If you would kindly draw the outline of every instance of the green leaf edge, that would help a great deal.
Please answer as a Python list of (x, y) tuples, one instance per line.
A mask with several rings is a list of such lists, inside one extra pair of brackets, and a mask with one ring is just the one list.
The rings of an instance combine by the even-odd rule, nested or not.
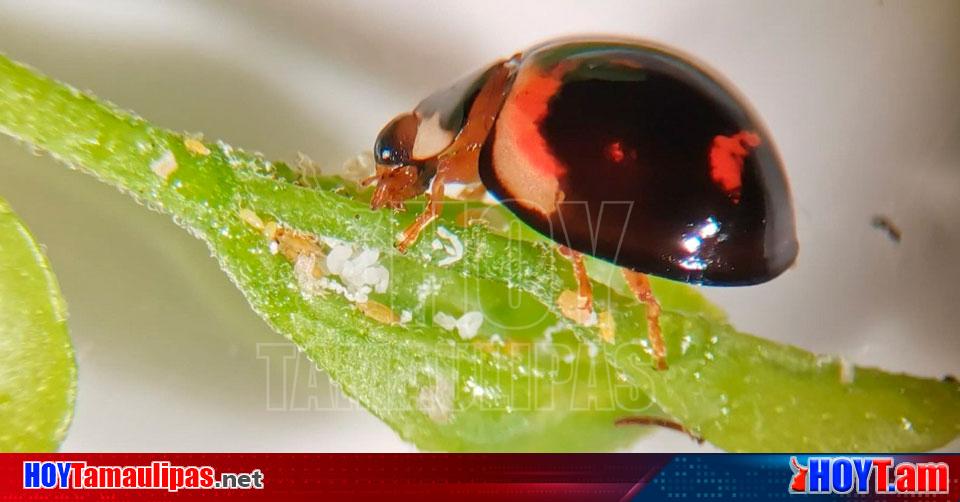
[[(45, 356), (40, 363), (30, 360), (28, 368), (15, 369), (14, 379), (20, 384), (28, 384), (13, 391), (0, 405), (0, 451), (41, 452), (56, 451), (64, 439), (73, 419), (77, 387), (77, 369), (75, 357), (67, 327), (67, 310), (58, 283), (48, 259), (30, 231), (5, 200), (0, 197), (0, 231), (15, 235), (8, 244), (21, 246), (33, 259), (22, 272), (32, 279), (42, 281), (44, 305), (34, 305), (34, 314), (44, 317), (45, 323), (53, 323), (49, 332), (32, 336), (24, 341), (28, 344), (40, 342), (48, 347), (36, 347)], [(53, 416), (33, 417), (39, 412), (49, 412), (52, 407), (60, 412)], [(44, 392), (38, 402), (35, 392)], [(31, 350), (28, 346), (20, 345), (19, 350)], [(60, 350), (51, 350), (50, 344), (55, 344)], [(25, 376), (24, 371), (33, 371)]]

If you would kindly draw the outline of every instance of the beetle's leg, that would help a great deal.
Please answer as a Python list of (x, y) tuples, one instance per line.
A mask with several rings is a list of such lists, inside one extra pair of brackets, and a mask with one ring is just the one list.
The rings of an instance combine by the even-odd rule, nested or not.
[(593, 300), (592, 287), (583, 260), (582, 254), (572, 249), (562, 245), (558, 245), (557, 249), (559, 253), (570, 261), (573, 267), (574, 274), (578, 285), (578, 303), (577, 308), (586, 312), (588, 315), (593, 312)]
[(396, 244), (397, 249), (401, 252), (405, 252), (417, 239), (423, 229), (439, 216), (442, 208), (442, 202), (444, 194), (444, 181), (440, 173), (433, 181), (431, 191), (424, 209), (416, 218), (403, 232)]
[(648, 277), (644, 274), (630, 270), (626, 268), (621, 268), (623, 275), (629, 287), (639, 301), (645, 304), (648, 330), (648, 338), (651, 343), (655, 367), (659, 370), (667, 370), (666, 355), (666, 350), (660, 327), (659, 320), (661, 309), (659, 302), (653, 294)]
[(471, 108), (463, 128), (448, 148), (436, 158), (436, 175), (432, 183), (432, 189), (425, 209), (403, 233), (396, 246), (402, 253), (411, 246), (425, 227), (439, 216), (444, 192), (444, 183), (449, 182), (474, 183), (479, 181), (478, 161), (481, 147), (494, 123), (507, 91), (507, 84), (512, 75), (513, 69), (503, 62), (495, 69), (481, 89)]

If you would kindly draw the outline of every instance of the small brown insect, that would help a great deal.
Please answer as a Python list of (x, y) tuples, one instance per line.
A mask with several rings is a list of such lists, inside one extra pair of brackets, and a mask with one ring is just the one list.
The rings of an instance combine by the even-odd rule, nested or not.
[(882, 215), (875, 215), (870, 222), (872, 226), (885, 232), (890, 240), (897, 243), (901, 242), (902, 233), (898, 226), (894, 224), (890, 218)]

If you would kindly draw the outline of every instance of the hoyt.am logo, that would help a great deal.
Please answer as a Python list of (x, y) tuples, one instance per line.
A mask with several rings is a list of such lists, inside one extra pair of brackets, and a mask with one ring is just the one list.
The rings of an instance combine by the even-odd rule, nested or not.
[(848, 493), (867, 494), (946, 494), (949, 490), (949, 465), (942, 462), (925, 462), (897, 461), (892, 457), (822, 457), (810, 456), (803, 466), (795, 457), (791, 457), (790, 464), (793, 474), (789, 487), (790, 493), (807, 494), (844, 494)]

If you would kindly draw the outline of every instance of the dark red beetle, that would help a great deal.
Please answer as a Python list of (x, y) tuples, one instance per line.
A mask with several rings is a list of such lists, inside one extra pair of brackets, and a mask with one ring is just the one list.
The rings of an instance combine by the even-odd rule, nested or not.
[(716, 76), (664, 47), (636, 41), (583, 39), (548, 42), (503, 60), (423, 100), (414, 111), (395, 118), (379, 133), (374, 152), (378, 165), (372, 207), (402, 208), (404, 201), (430, 190), (428, 205), (396, 244), (401, 251), (411, 245), (425, 226), (438, 215), (445, 183), (480, 184), (530, 226), (557, 242), (563, 255), (574, 262), (582, 308), (592, 310), (592, 294), (580, 253), (586, 253), (622, 266), (627, 280), (639, 300), (647, 304), (649, 334), (658, 367), (665, 368), (665, 351), (658, 324), (659, 307), (644, 273), (696, 284), (731, 286), (761, 283), (777, 277), (794, 262), (798, 249), (788, 183), (772, 139), (746, 103)]

